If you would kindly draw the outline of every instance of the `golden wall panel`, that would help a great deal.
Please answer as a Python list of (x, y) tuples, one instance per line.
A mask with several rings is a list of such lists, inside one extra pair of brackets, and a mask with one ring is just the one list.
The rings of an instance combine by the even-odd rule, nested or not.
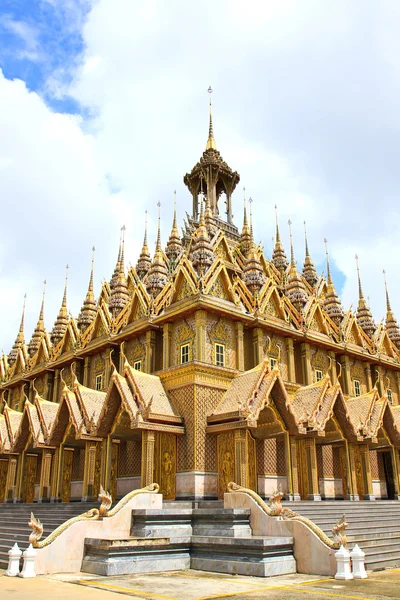
[(260, 475), (269, 475), (282, 476), (286, 475), (286, 467), (285, 444), (283, 437), (281, 438), (256, 439), (257, 463), (257, 473)]
[(141, 463), (142, 441), (140, 440), (130, 440), (122, 441), (119, 448), (118, 469), (118, 477), (124, 477), (141, 476)]
[(235, 459), (234, 436), (234, 431), (220, 434), (217, 437), (218, 468), (218, 497), (222, 500), (224, 493), (228, 491), (228, 485), (230, 482), (235, 480)]
[(8, 466), (9, 462), (8, 459), (2, 460), (4, 459), (0, 459), (0, 503), (3, 503), (6, 498), (6, 486), (8, 470)]
[(329, 444), (317, 444), (316, 449), (317, 458), (318, 476), (321, 478), (341, 478), (342, 474), (341, 472), (340, 453), (340, 447)]
[(28, 503), (33, 503), (35, 496), (35, 484), (37, 476), (38, 466), (38, 455), (33, 455), (27, 454), (25, 457), (25, 463), (23, 483), (23, 489), (22, 498), (23, 502)]
[(69, 502), (71, 497), (71, 480), (72, 476), (73, 456), (74, 452), (72, 450), (64, 449), (63, 452), (62, 470), (61, 489), (61, 502)]

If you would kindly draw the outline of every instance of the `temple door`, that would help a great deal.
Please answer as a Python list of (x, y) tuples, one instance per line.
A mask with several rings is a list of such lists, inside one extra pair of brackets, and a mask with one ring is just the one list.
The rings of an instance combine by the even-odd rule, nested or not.
[(8, 465), (8, 459), (0, 459), (0, 503), (4, 502), (6, 498), (6, 485), (7, 481)]
[(71, 448), (64, 448), (63, 453), (62, 475), (61, 486), (61, 502), (69, 502), (71, 497), (71, 484), (72, 476), (73, 458), (73, 454), (74, 450)]
[(353, 450), (354, 454), (354, 462), (356, 478), (357, 493), (360, 499), (363, 499), (365, 494), (364, 477), (362, 460), (360, 450), (358, 446), (354, 446)]
[(33, 503), (35, 498), (35, 490), (36, 476), (38, 456), (35, 454), (27, 454), (25, 458), (25, 465), (23, 487), (22, 501), (25, 503)]
[(112, 443), (111, 456), (110, 480), (109, 486), (110, 488), (110, 493), (112, 497), (113, 501), (115, 501), (117, 496), (117, 487), (118, 465), (119, 449), (119, 445), (115, 443)]
[(175, 499), (176, 495), (176, 464), (177, 460), (176, 443), (176, 436), (171, 433), (157, 432), (155, 439), (154, 481), (160, 485), (160, 493), (162, 493), (164, 499)]
[(235, 481), (235, 452), (234, 431), (229, 431), (231, 432), (222, 433), (217, 436), (217, 446), (218, 468), (218, 497), (223, 500), (224, 493), (228, 491), (228, 484), (233, 481)]

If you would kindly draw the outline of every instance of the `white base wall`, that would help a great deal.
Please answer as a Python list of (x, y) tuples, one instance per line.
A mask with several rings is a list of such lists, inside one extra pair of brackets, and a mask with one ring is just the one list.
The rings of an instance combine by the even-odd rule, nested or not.
[(283, 492), (286, 496), (289, 492), (287, 476), (279, 476), (273, 475), (269, 476), (265, 475), (258, 475), (258, 494), (263, 497), (268, 497), (278, 490)]
[(383, 499), (387, 498), (387, 490), (386, 481), (382, 480), (372, 480), (372, 491), (373, 495), (377, 498), (383, 498)]
[(343, 483), (341, 478), (319, 478), (319, 491), (322, 499), (343, 499)]
[(215, 499), (218, 495), (218, 475), (214, 472), (205, 472), (192, 471), (188, 472), (179, 472), (176, 476), (176, 499)]

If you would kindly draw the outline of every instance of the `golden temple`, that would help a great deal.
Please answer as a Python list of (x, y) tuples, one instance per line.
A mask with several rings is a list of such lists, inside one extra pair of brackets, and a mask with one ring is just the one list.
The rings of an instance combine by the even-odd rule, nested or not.
[[(161, 243), (160, 216), (155, 254), (151, 258), (146, 233), (136, 267), (125, 268), (124, 241), (122, 237), (115, 269), (109, 282), (104, 282), (97, 301), (93, 292), (93, 261), (86, 298), (77, 319), (67, 313), (67, 284), (59, 313), (50, 334), (44, 327), (44, 296), (37, 324), (28, 345), (25, 341), (24, 316), (12, 350), (0, 358), (0, 502), (65, 502), (97, 498), (101, 484), (115, 498), (156, 481), (165, 499), (198, 499), (222, 497), (231, 480), (268, 498), (278, 488), (291, 500), (400, 498), (400, 333), (386, 289), (387, 311), (386, 322), (376, 325), (363, 292), (359, 271), (359, 297), (357, 310), (344, 310), (333, 283), (327, 251), (327, 278), (317, 273), (306, 242), (303, 271), (297, 269), (292, 240), (289, 260), (282, 245), (277, 218), (275, 247), (270, 261), (255, 241), (245, 199), (242, 230), (234, 226), (232, 214), (232, 195), (240, 180), (216, 148), (211, 111), (206, 149), (184, 181), (192, 197), (192, 212), (180, 236), (175, 210), (171, 232), (165, 248)], [(226, 220), (220, 216), (222, 199), (226, 204)]]

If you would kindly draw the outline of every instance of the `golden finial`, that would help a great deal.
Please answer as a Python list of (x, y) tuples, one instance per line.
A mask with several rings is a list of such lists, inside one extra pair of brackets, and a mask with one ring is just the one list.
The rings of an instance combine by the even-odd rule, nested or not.
[(330, 266), (328, 250), (327, 242), (328, 243), (326, 238), (324, 238), (325, 249), (326, 255), (327, 268), (328, 280), (328, 284), (332, 284), (332, 280)]
[(161, 251), (161, 242), (160, 223), (160, 213), (161, 203), (160, 200), (157, 204), (158, 210), (158, 230), (157, 234), (156, 251)]
[(384, 268), (382, 272), (383, 273), (384, 279), (385, 288), (386, 298), (387, 313), (391, 312), (391, 307), (390, 302), (387, 285), (386, 276), (386, 272)]
[(210, 112), (209, 121), (209, 133), (207, 142), (206, 146), (206, 150), (211, 149), (216, 149), (216, 143), (214, 137), (213, 127), (212, 114), (212, 106), (211, 95), (213, 91), (210, 85), (207, 92), (210, 94), (209, 108)]
[(277, 206), (275, 203), (275, 208), (276, 226), (276, 243), (278, 243), (281, 241), (280, 238), (279, 228), (278, 221), (278, 217)]
[(125, 235), (126, 227), (124, 224), (121, 228), (121, 238), (122, 240), (121, 245), (121, 249), (120, 268), (120, 272), (124, 273), (125, 272), (124, 265), (124, 247)]
[(173, 227), (175, 227), (177, 226), (176, 221), (176, 203), (177, 205), (176, 198), (176, 190), (174, 190), (174, 214), (173, 223)]
[(355, 257), (357, 269), (358, 280), (359, 296), (359, 300), (364, 299), (361, 282), (359, 266), (359, 258), (357, 254), (356, 253)]
[(23, 307), (21, 321), (20, 326), (20, 330), (19, 328), (20, 333), (23, 333), (24, 327), (25, 310), (26, 306), (26, 301), (27, 295), (25, 292), (24, 297)]
[(66, 267), (66, 271), (65, 284), (63, 297), (62, 306), (64, 308), (66, 308), (67, 304), (67, 294), (68, 280), (68, 276), (69, 266), (67, 263)]
[(250, 196), (248, 201), (250, 206), (250, 233), (252, 240), (254, 239), (253, 236), (253, 223), (252, 206), (253, 200)]
[(289, 218), (288, 222), (290, 238), (291, 256), (291, 264), (294, 268), (295, 266), (295, 260), (293, 244), (292, 232), (292, 228), (291, 227), (292, 223), (290, 219)]
[(306, 221), (304, 221), (303, 224), (304, 224), (305, 242), (305, 251), (307, 258), (309, 255), (308, 242), (307, 238)]
[(43, 321), (44, 317), (44, 305), (45, 295), (47, 282), (48, 281), (44, 280), (43, 285), (44, 285), (43, 289), (42, 300), (41, 308), (39, 318), (40, 321)]
[(92, 252), (91, 271), (89, 285), (89, 291), (92, 292), (93, 292), (93, 286), (94, 268), (94, 262), (95, 250), (95, 246), (92, 247)]

